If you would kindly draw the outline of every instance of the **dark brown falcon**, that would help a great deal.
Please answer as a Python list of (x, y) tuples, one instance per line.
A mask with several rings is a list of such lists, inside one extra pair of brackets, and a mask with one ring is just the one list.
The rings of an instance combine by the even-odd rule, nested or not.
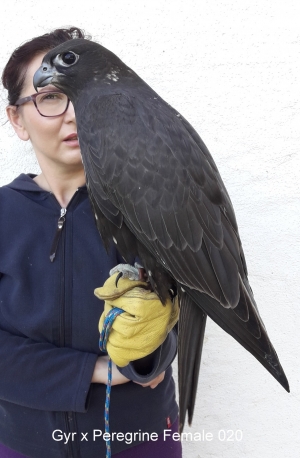
[(43, 87), (50, 83), (66, 93), (74, 105), (78, 129), (78, 133), (89, 193), (97, 219), (98, 229), (107, 248), (113, 239), (122, 255), (129, 264), (137, 256), (141, 259), (153, 288), (164, 302), (170, 290), (178, 292), (180, 303), (179, 338), (179, 358), (180, 426), (184, 426), (186, 411), (190, 423), (193, 415), (206, 319), (207, 315), (233, 337), (265, 367), (288, 392), (288, 382), (259, 313), (247, 277), (247, 270), (232, 204), (214, 161), (204, 143), (191, 125), (115, 55), (97, 43), (81, 39), (73, 39), (48, 52), (34, 78), (34, 87)]

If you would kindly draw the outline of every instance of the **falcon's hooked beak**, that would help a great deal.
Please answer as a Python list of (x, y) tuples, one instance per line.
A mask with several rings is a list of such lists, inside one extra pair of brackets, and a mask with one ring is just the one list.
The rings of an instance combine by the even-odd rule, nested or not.
[(60, 75), (60, 74), (56, 69), (55, 67), (43, 62), (39, 68), (35, 73), (33, 79), (33, 85), (36, 91), (40, 87), (44, 87), (52, 83), (54, 85), (53, 80), (56, 75)]

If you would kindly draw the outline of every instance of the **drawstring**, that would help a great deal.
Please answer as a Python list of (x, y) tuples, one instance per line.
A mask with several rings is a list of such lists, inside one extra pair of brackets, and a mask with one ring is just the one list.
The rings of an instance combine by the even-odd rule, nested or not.
[[(115, 307), (109, 311), (104, 320), (102, 331), (101, 330), (99, 341), (99, 347), (101, 351), (105, 352), (106, 350), (107, 342), (112, 325), (116, 317), (125, 311), (119, 308)], [(111, 393), (112, 373), (112, 363), (111, 358), (109, 358), (108, 365), (108, 380), (106, 388), (105, 411), (104, 410), (105, 429), (105, 433), (109, 433), (109, 417), (110, 397)], [(106, 458), (111, 458), (111, 445), (110, 439), (106, 441)]]

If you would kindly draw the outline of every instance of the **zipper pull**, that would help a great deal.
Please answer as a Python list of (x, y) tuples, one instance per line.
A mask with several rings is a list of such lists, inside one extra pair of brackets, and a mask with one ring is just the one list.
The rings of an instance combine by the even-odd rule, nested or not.
[(58, 220), (58, 223), (56, 231), (54, 237), (50, 252), (50, 261), (53, 262), (55, 258), (60, 238), (65, 221), (65, 216), (67, 211), (66, 208), (61, 208), (60, 212), (60, 216)]

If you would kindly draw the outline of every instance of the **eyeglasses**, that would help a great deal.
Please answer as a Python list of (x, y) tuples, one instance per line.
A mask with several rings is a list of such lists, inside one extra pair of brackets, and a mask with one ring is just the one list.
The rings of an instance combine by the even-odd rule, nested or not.
[(30, 101), (33, 101), (34, 105), (41, 116), (48, 117), (54, 117), (59, 116), (63, 114), (67, 111), (70, 101), (68, 97), (64, 93), (57, 91), (42, 91), (26, 97), (17, 100), (14, 106), (19, 106), (24, 104)]

